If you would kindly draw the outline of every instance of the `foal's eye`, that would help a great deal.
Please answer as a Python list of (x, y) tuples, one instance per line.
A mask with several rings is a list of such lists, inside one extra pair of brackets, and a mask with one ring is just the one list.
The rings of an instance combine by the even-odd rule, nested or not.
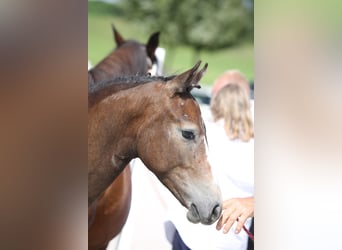
[(182, 130), (182, 134), (183, 138), (190, 140), (193, 140), (195, 137), (194, 133), (191, 131)]

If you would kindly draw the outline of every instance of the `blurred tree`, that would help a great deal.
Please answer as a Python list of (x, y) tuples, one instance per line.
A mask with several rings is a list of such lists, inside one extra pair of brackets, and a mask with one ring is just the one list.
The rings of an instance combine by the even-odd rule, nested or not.
[(138, 20), (150, 30), (158, 30), (162, 31), (162, 38), (164, 42), (171, 46), (175, 44), (191, 45), (197, 52), (203, 49), (213, 50), (233, 46), (246, 39), (253, 40), (253, 7), (254, 0), (211, 0), (209, 1), (197, 0), (125, 0), (122, 3), (129, 17)]

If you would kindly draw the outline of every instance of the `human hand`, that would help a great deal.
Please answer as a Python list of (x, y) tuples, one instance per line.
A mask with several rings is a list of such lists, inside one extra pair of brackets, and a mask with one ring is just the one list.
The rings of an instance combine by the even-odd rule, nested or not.
[(228, 233), (231, 227), (234, 223), (234, 222), (238, 220), (237, 225), (235, 231), (235, 233), (239, 233), (241, 230), (247, 218), (255, 216), (254, 215), (254, 197), (249, 197), (245, 198), (234, 198), (227, 200), (223, 202), (223, 212), (220, 218), (217, 223), (216, 228), (217, 230), (221, 230), (224, 225), (223, 232), (224, 233)]

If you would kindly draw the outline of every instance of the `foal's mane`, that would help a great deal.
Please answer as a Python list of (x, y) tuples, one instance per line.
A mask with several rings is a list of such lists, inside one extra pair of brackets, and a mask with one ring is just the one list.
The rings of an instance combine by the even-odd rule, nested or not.
[(131, 76), (120, 76), (109, 80), (105, 80), (97, 83), (91, 82), (88, 81), (88, 106), (90, 107), (94, 104), (100, 101), (106, 97), (114, 93), (124, 90), (136, 87), (136, 86), (151, 82), (166, 82), (174, 78), (176, 76), (170, 76), (166, 77), (162, 76), (138, 75)]
[(166, 82), (173, 79), (175, 77), (174, 75), (165, 77), (166, 76), (160, 76), (140, 75), (133, 75), (129, 76), (121, 76), (115, 77), (109, 80), (104, 80), (97, 83), (90, 83), (88, 86), (88, 94), (93, 94), (93, 93), (101, 91), (105, 89), (113, 87), (118, 87), (116, 88), (115, 88), (114, 92), (131, 88), (141, 84), (144, 84), (150, 82), (155, 82), (159, 81)]

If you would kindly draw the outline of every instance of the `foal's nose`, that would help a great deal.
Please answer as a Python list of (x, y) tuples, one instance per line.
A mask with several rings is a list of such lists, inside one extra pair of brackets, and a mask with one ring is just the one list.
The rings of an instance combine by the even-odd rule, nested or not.
[(201, 222), (202, 224), (209, 225), (213, 224), (219, 217), (222, 211), (222, 208), (221, 203), (217, 202), (214, 203), (210, 205), (197, 204), (193, 203), (192, 203), (189, 209), (189, 212), (187, 216), (189, 220), (195, 223)]

